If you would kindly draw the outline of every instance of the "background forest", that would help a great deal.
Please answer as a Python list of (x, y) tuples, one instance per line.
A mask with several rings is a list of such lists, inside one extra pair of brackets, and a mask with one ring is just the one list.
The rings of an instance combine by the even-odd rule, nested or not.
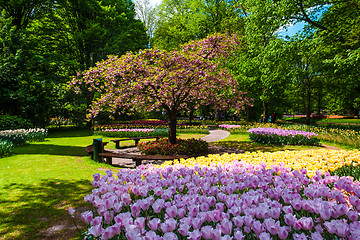
[[(78, 73), (90, 68), (110, 54), (121, 55), (129, 51), (137, 52), (141, 49), (152, 47), (168, 50), (177, 49), (180, 45), (192, 40), (199, 40), (214, 32), (236, 34), (240, 37), (241, 42), (226, 64), (231, 72), (242, 87), (254, 101), (254, 107), (248, 107), (243, 117), (249, 120), (258, 120), (262, 114), (266, 120), (270, 113), (284, 114), (303, 113), (309, 118), (311, 113), (332, 113), (357, 115), (360, 109), (360, 0), (341, 1), (283, 0), (274, 1), (264, 0), (164, 0), (159, 6), (153, 6), (146, 0), (129, 1), (123, 0), (0, 0), (0, 114), (16, 116), (29, 120), (33, 125), (43, 127), (49, 125), (51, 119), (67, 119), (75, 124), (81, 124), (85, 121), (86, 110), (94, 97), (91, 92), (83, 91), (83, 95), (77, 95), (68, 89), (68, 82)], [(286, 29), (298, 23), (305, 23), (304, 29), (296, 34), (287, 34)]]

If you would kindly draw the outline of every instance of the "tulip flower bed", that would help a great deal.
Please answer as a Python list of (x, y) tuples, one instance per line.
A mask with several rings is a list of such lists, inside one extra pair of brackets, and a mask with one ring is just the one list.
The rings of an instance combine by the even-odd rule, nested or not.
[[(351, 151), (341, 150), (318, 149), (320, 150), (289, 151), (280, 151), (271, 153), (269, 152), (247, 152), (243, 154), (232, 154), (214, 155), (210, 155), (207, 157), (202, 157), (183, 159), (173, 161), (167, 161), (159, 167), (167, 167), (173, 164), (180, 164), (189, 167), (193, 167), (198, 164), (206, 166), (211, 166), (221, 164), (229, 164), (235, 161), (242, 161), (252, 165), (266, 164), (268, 168), (273, 165), (284, 165), (284, 167), (296, 170), (306, 168), (308, 176), (311, 177), (315, 175), (316, 171), (337, 173), (337, 175), (341, 174), (341, 176), (351, 176), (360, 181), (360, 152), (356, 150)], [(354, 172), (349, 172), (351, 170)]]
[(15, 146), (25, 144), (26, 142), (35, 141), (40, 141), (44, 140), (48, 133), (47, 129), (42, 129), (38, 128), (36, 129), (26, 129), (8, 130), (0, 131), (0, 139), (1, 141), (5, 141), (12, 142)]
[(3, 156), (10, 155), (12, 152), (13, 147), (13, 143), (8, 141), (0, 141), (0, 157)]
[[(105, 125), (95, 125), (93, 128), (94, 133), (99, 134), (103, 134), (104, 131), (112, 131), (115, 129), (156, 129), (154, 130), (160, 129), (163, 131), (168, 131), (168, 123), (164, 121), (134, 121), (132, 122), (115, 124)], [(183, 124), (185, 123), (178, 123), (177, 126), (177, 132), (180, 133), (206, 134), (210, 134), (207, 126), (198, 125), (198, 126)]]
[[(236, 161), (229, 164), (222, 165), (186, 167), (182, 165), (175, 165), (171, 167), (159, 168), (141, 166), (134, 170), (122, 169), (118, 172), (117, 177), (112, 176), (112, 172), (107, 170), (106, 175), (94, 174), (93, 192), (85, 196), (85, 201), (93, 205), (95, 210), (81, 213), (81, 218), (88, 226), (84, 239), (200, 239), (334, 239), (358, 239), (360, 235), (359, 213), (360, 209), (360, 184), (349, 177), (340, 177), (318, 171), (314, 177), (308, 178), (306, 169), (294, 170), (277, 165), (267, 168), (265, 164), (254, 165)], [(74, 210), (70, 209), (70, 214), (74, 214)]]
[(261, 143), (271, 144), (290, 145), (319, 145), (320, 141), (316, 138), (317, 134), (310, 132), (292, 130), (288, 130), (276, 128), (251, 128), (246, 132), (250, 132), (249, 136), (250, 140)]
[(200, 139), (177, 139), (177, 144), (170, 144), (168, 138), (162, 138), (156, 141), (144, 142), (138, 143), (138, 147), (143, 154), (148, 155), (189, 155), (208, 154), (208, 143)]
[(168, 130), (166, 129), (159, 128), (155, 129), (141, 128), (136, 128), (130, 129), (124, 128), (126, 129), (107, 129), (100, 131), (94, 132), (94, 134), (103, 135), (101, 136), (108, 137), (116, 137), (120, 138), (137, 137), (155, 136), (164, 137), (168, 136)]

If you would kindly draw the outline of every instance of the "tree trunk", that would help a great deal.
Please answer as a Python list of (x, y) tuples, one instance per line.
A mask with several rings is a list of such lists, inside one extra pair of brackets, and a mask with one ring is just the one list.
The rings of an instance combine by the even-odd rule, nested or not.
[(189, 113), (189, 122), (191, 125), (193, 118), (194, 111), (192, 108)]
[(310, 79), (306, 79), (309, 81), (306, 84), (306, 125), (310, 125), (311, 111), (311, 88)]
[(246, 106), (246, 121), (249, 122), (251, 121), (250, 114), (250, 106)]
[(263, 119), (264, 121), (262, 122), (267, 123), (268, 121), (268, 116), (269, 118), (268, 109), (268, 102), (265, 102), (264, 100), (263, 105), (263, 115), (264, 119)]
[(169, 138), (169, 142), (172, 144), (176, 144), (176, 132), (177, 118), (176, 119), (177, 112), (175, 110), (172, 110), (168, 111), (168, 124)]

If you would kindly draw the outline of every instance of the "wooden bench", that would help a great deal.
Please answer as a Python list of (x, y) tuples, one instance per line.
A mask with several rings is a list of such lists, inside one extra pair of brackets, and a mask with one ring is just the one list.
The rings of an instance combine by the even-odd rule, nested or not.
[(135, 146), (137, 146), (140, 140), (143, 139), (151, 139), (156, 138), (156, 140), (157, 140), (162, 137), (156, 136), (150, 136), (146, 137), (137, 137), (122, 139), (120, 139), (110, 140), (116, 144), (116, 149), (119, 149), (120, 147), (119, 143), (122, 141), (134, 140), (133, 141), (135, 142)]
[(191, 156), (180, 156), (182, 155), (177, 156), (173, 156), (153, 155), (140, 155), (126, 154), (122, 154), (111, 152), (106, 152), (104, 153), (99, 153), (99, 157), (100, 156), (104, 159), (106, 159), (106, 163), (112, 165), (112, 158), (123, 158), (132, 159), (132, 161), (134, 161), (136, 165), (137, 166), (141, 165), (143, 159), (144, 160), (171, 160), (183, 158), (188, 158)]
[[(90, 145), (86, 147), (85, 150), (91, 157), (92, 160), (93, 158), (93, 154), (94, 148), (93, 150), (93, 145)], [(102, 152), (105, 152), (104, 147), (109, 143), (107, 142), (102, 142)]]

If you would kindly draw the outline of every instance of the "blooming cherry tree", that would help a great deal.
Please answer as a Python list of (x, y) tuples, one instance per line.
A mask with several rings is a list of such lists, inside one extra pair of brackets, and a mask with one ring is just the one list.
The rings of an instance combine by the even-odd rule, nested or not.
[(73, 80), (71, 84), (75, 91), (79, 91), (82, 84), (89, 90), (100, 93), (90, 106), (88, 117), (93, 118), (101, 111), (109, 111), (113, 113), (127, 109), (134, 111), (149, 111), (161, 107), (166, 111), (168, 117), (169, 131), (169, 140), (171, 144), (176, 144), (176, 116), (179, 111), (188, 109), (188, 103), (197, 106), (211, 104), (218, 109), (226, 109), (231, 108), (237, 111), (242, 110), (245, 105), (251, 103), (239, 89), (237, 83), (232, 76), (222, 64), (226, 58), (238, 44), (236, 36), (214, 35), (200, 41), (193, 41), (185, 45), (181, 46), (180, 50), (168, 52), (164, 50), (154, 49), (143, 50), (137, 54), (128, 53), (120, 57), (111, 56), (106, 60), (98, 63), (95, 67), (80, 74)]

